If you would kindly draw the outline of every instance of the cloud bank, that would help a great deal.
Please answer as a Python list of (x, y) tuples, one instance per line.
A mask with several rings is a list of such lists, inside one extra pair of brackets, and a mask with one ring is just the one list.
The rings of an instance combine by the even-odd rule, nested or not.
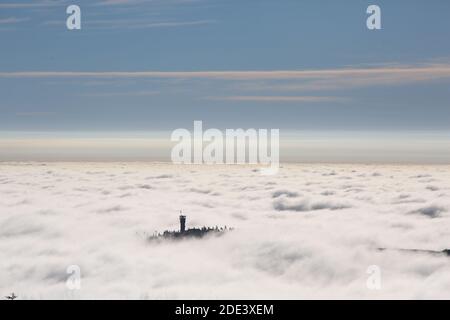
[[(450, 298), (450, 264), (447, 256), (389, 250), (379, 251), (378, 247), (391, 248), (440, 250), (450, 247), (450, 179), (448, 166), (316, 165), (284, 165), (277, 176), (263, 177), (251, 166), (180, 166), (152, 163), (2, 163), (0, 167), (0, 229), (0, 293), (7, 294), (13, 291), (23, 299), (58, 298), (117, 298), (121, 299), (208, 298), (262, 298), (266, 299), (343, 298), (446, 298)], [(222, 237), (173, 243), (151, 244), (145, 239), (156, 230), (177, 229), (179, 209), (188, 216), (187, 227), (225, 225), (236, 228)], [(82, 275), (81, 290), (72, 292), (66, 288), (66, 268), (70, 265), (80, 265)], [(369, 290), (366, 286), (367, 268), (372, 265), (380, 266), (382, 273), (381, 290)]]

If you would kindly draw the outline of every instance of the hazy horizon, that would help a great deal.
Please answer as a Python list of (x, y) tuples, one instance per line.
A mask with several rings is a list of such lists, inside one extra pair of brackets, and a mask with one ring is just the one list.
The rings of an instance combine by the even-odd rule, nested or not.
[[(442, 131), (400, 131), (394, 132), (340, 131), (299, 131), (287, 130), (280, 132), (280, 162), (307, 163), (311, 162), (328, 163), (363, 163), (450, 164), (450, 132)], [(0, 153), (2, 161), (170, 161), (170, 152), (175, 143), (170, 141), (170, 131), (148, 132), (0, 132)]]

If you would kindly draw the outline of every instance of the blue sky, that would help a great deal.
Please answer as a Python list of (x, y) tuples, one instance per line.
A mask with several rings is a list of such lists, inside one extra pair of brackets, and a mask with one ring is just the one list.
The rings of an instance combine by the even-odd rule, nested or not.
[[(56, 0), (16, 1), (1, 0), (0, 5), (0, 132), (116, 132), (172, 130), (181, 127), (191, 127), (194, 120), (203, 120), (207, 127), (230, 128), (277, 128), (288, 131), (366, 131), (370, 132), (429, 131), (447, 132), (450, 128), (450, 36), (450, 2), (445, 0), (420, 1), (406, 0), (388, 1), (212, 0), (137, 0), (61, 1)], [(70, 31), (65, 28), (66, 7), (71, 4), (80, 5), (82, 13), (82, 30)], [(366, 8), (371, 4), (380, 5), (382, 12), (382, 30), (371, 31), (366, 28)]]

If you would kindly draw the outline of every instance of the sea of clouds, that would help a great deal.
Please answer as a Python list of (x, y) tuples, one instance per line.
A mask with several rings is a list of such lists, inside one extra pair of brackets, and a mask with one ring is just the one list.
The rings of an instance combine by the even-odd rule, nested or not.
[[(283, 165), (276, 176), (263, 176), (255, 166), (179, 166), (159, 163), (4, 163), (0, 165), (0, 292), (3, 296), (13, 292), (23, 299), (179, 299), (215, 298), (253, 299), (364, 298), (407, 299), (450, 298), (450, 257), (441, 254), (401, 251), (395, 249), (443, 250), (450, 247), (450, 166), (316, 165)], [(156, 231), (177, 230), (180, 209), (187, 217), (187, 226), (229, 226), (235, 229), (219, 237), (175, 242), (151, 243), (145, 238)], [(69, 290), (67, 268), (70, 264), (81, 267), (81, 290)], [(381, 269), (381, 288), (377, 290), (367, 288), (368, 268), (374, 264)]]

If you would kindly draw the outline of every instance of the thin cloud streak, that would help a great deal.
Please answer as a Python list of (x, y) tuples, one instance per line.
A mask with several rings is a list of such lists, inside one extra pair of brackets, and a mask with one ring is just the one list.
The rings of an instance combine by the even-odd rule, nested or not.
[(400, 81), (415, 78), (421, 80), (426, 80), (440, 78), (450, 78), (450, 65), (430, 65), (421, 67), (369, 68), (356, 68), (334, 69), (312, 70), (283, 70), (261, 71), (103, 71), (99, 72), (83, 71), (24, 71), (0, 72), (0, 77), (5, 78), (113, 78), (166, 78), (189, 79), (210, 79), (233, 80), (272, 80), (295, 79), (326, 79), (334, 77), (381, 76), (390, 76), (395, 80)]
[[(239, 81), (239, 89), (249, 92), (269, 92), (293, 92), (342, 90), (366, 87), (383, 86), (408, 85), (416, 83), (423, 83), (435, 81), (445, 81), (450, 79), (450, 64), (430, 64), (413, 66), (407, 65), (402, 66), (382, 65), (377, 67), (363, 68), (321, 69), (313, 70), (289, 70), (253, 71), (249, 70), (233, 71), (99, 71), (22, 71), (0, 72), (0, 78), (19, 79), (32, 79), (51, 78), (72, 79), (76, 78), (85, 79), (106, 79), (110, 80), (129, 79), (174, 79), (178, 81), (210, 80), (223, 81)], [(216, 100), (225, 99), (232, 101), (302, 101), (306, 101), (304, 96), (296, 97), (281, 94), (280, 97), (257, 95), (228, 97), (224, 98), (218, 97), (212, 98)]]
[(88, 27), (91, 29), (115, 29), (119, 28), (126, 29), (141, 29), (154, 28), (175, 27), (192, 26), (212, 24), (217, 22), (214, 20), (206, 20), (184, 21), (165, 21), (155, 22), (147, 23), (149, 22), (137, 23), (133, 23), (132, 19), (125, 24), (116, 24), (112, 19), (109, 26), (106, 21), (96, 21), (104, 24), (101, 25), (93, 23), (94, 27)]
[(10, 18), (6, 18), (0, 19), (0, 25), (3, 24), (14, 24), (22, 22), (27, 21), (30, 19), (28, 18), (24, 18), (8, 17)]
[[(182, 21), (166, 21), (148, 22), (148, 20), (143, 20), (136, 22), (137, 21), (132, 19), (126, 20), (117, 20), (109, 19), (107, 20), (100, 20), (88, 21), (84, 24), (86, 29), (95, 30), (101, 30), (122, 29), (126, 30), (131, 29), (139, 29), (162, 28), (171, 28), (176, 27), (205, 25), (210, 24), (217, 23), (217, 20), (204, 20)], [(59, 20), (52, 20), (48, 21), (44, 21), (43, 25), (52, 26), (59, 26), (64, 25), (65, 21)]]
[(98, 5), (102, 5), (107, 6), (114, 5), (126, 5), (140, 3), (144, 2), (141, 0), (104, 0), (96, 4)]
[(26, 2), (18, 3), (20, 2), (12, 3), (4, 3), (0, 4), (0, 8), (7, 9), (12, 9), (29, 8), (50, 7), (58, 6), (68, 2), (64, 0), (61, 1), (42, 1)]
[(252, 102), (308, 102), (312, 103), (329, 102), (333, 102), (345, 100), (344, 98), (338, 97), (331, 97), (309, 96), (232, 96), (228, 97), (206, 97), (207, 100), (229, 101)]
[(56, 115), (56, 113), (54, 112), (17, 112), (15, 115), (18, 117), (43, 117)]
[(112, 97), (123, 96), (152, 96), (160, 94), (160, 92), (158, 91), (137, 91), (135, 92), (100, 92), (83, 94), (83, 96), (100, 97), (109, 97), (114, 96)]
[(119, 6), (130, 5), (151, 4), (165, 4), (169, 3), (171, 4), (186, 3), (197, 2), (201, 0), (159, 0), (161, 1), (153, 0), (103, 0), (96, 3), (95, 4), (95, 5), (102, 6)]

